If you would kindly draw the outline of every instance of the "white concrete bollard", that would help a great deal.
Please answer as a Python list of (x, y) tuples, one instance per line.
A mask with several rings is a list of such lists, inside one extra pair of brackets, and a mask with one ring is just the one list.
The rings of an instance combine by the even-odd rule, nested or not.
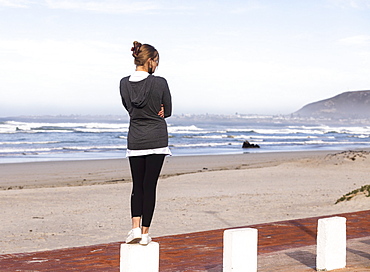
[(120, 272), (159, 272), (159, 243), (155, 242), (150, 242), (147, 246), (143, 246), (139, 244), (121, 244), (120, 255)]
[(257, 272), (257, 253), (258, 233), (258, 229), (248, 228), (244, 228), (242, 229), (232, 229), (224, 231), (223, 261), (223, 272)]
[(318, 219), (317, 245), (316, 268), (317, 271), (329, 271), (329, 270), (345, 268), (346, 264), (346, 218), (342, 217), (331, 217), (331, 218)]

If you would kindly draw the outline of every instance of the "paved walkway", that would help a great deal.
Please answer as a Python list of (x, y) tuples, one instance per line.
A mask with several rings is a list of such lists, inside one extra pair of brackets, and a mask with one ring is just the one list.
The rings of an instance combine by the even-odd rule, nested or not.
[[(258, 261), (259, 271), (266, 271), (270, 272), (277, 271), (315, 271), (315, 251), (317, 220), (324, 217), (309, 218), (246, 226), (258, 229), (259, 234), (258, 247)], [(0, 271), (87, 271), (119, 271), (119, 249), (121, 242), (113, 243), (40, 252), (0, 255)], [(207, 231), (160, 237), (153, 239), (160, 243), (160, 272), (194, 271), (222, 272), (223, 229)], [(353, 213), (337, 214), (347, 218), (347, 236), (348, 240), (347, 253), (347, 268), (336, 271), (349, 271), (353, 272), (370, 271), (370, 210)]]

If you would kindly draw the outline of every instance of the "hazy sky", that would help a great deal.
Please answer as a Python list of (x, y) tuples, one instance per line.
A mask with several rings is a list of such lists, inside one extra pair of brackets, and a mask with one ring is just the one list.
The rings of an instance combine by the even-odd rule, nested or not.
[(119, 80), (135, 69), (130, 49), (134, 40), (151, 44), (157, 48), (160, 54), (160, 64), (156, 75), (164, 76), (168, 81), (172, 94), (175, 114), (188, 113), (208, 113), (231, 114), (235, 113), (288, 114), (297, 110), (307, 103), (328, 98), (343, 92), (370, 89), (370, 0), (321, 0), (281, 1), (277, 0), (257, 1), (242, 0), (238, 1), (169, 0), (147, 1), (103, 0), (0, 0), (0, 116), (52, 114), (125, 114), (119, 95)]

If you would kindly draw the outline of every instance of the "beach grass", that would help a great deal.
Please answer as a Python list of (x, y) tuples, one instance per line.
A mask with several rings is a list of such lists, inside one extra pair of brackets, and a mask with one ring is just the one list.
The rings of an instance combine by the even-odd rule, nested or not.
[(362, 194), (363, 194), (367, 197), (370, 197), (370, 185), (365, 185), (348, 193), (344, 195), (335, 202), (335, 204), (340, 203), (338, 202), (348, 201), (352, 199), (356, 196)]

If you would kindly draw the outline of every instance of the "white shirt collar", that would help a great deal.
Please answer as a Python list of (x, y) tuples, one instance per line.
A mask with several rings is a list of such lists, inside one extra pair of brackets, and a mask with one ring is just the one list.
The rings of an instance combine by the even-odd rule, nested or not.
[(144, 71), (134, 71), (134, 73), (129, 77), (129, 81), (134, 82), (140, 81), (147, 78), (149, 75), (149, 73)]

